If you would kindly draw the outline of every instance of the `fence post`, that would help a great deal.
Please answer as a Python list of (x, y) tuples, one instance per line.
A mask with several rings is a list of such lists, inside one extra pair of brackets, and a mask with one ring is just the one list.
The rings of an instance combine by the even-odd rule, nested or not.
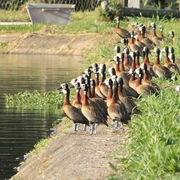
[(128, 0), (128, 7), (133, 8), (140, 8), (140, 0), (135, 0), (137, 1), (132, 0)]

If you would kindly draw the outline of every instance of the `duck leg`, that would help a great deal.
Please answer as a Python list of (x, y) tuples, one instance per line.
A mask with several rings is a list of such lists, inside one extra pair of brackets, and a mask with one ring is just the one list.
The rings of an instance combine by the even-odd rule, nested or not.
[(95, 126), (94, 122), (91, 126), (90, 136), (91, 135), (92, 135), (95, 127), (93, 126)]
[(120, 129), (122, 129), (124, 132), (124, 126), (122, 121)]
[(78, 123), (74, 123), (73, 129), (73, 133), (75, 133), (77, 131), (78, 127)]
[(86, 131), (87, 125), (85, 123), (83, 130)]
[(114, 122), (114, 128), (113, 126), (114, 130), (118, 128), (119, 124), (119, 122), (120, 121), (116, 120)]
[(96, 134), (97, 133), (97, 129), (98, 123), (95, 123), (94, 126), (94, 130), (93, 128), (94, 133), (92, 134)]

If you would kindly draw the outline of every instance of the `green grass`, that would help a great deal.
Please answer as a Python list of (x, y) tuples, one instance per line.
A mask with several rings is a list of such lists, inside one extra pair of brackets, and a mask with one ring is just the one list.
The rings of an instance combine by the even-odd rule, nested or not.
[(34, 145), (34, 149), (31, 151), (30, 151), (29, 155), (31, 156), (35, 155), (39, 153), (49, 144), (50, 140), (50, 138), (45, 138), (47, 139), (43, 139), (38, 142), (38, 143)]
[[(141, 114), (132, 116), (132, 119), (130, 125), (130, 129), (128, 133), (128, 145), (124, 147), (124, 151), (126, 151), (126, 157), (119, 157), (121, 162), (122, 160), (124, 164), (120, 166), (119, 171), (121, 175), (115, 174), (117, 175), (109, 179), (113, 180), (117, 179), (138, 180), (167, 179), (174, 180), (178, 179), (180, 174), (180, 142), (179, 138), (180, 134), (180, 94), (174, 90), (174, 86), (180, 83), (180, 79), (178, 82), (166, 82), (165, 80), (161, 80), (161, 84), (163, 81), (163, 89), (161, 89), (159, 96), (146, 96), (141, 98), (137, 100), (137, 107), (141, 110)], [(123, 170), (123, 176), (122, 173), (122, 168)]]

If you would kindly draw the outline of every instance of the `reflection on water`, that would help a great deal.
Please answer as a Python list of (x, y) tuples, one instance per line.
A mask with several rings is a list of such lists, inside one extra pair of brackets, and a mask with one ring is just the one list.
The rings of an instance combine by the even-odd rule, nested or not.
[(9, 178), (16, 173), (15, 167), (23, 160), (23, 155), (29, 152), (39, 140), (48, 136), (51, 132), (52, 125), (59, 117), (58, 110), (51, 110), (47, 111), (41, 110), (25, 110), (5, 109), (4, 102), (4, 93), (8, 94), (9, 93), (13, 94), (27, 90), (32, 91), (37, 90), (43, 92), (47, 91), (54, 90), (58, 87), (60, 83), (65, 82), (69, 82), (73, 78), (79, 75), (82, 69), (82, 57), (62, 56), (52, 56), (30, 55), (0, 55), (0, 124), (0, 179), (4, 180)]

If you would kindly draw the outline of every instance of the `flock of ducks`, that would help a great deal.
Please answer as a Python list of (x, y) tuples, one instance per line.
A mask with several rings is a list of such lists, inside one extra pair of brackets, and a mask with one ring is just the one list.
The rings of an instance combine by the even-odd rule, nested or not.
[[(98, 125), (102, 124), (108, 126), (111, 121), (113, 125), (113, 129), (124, 129), (124, 124), (128, 124), (133, 114), (137, 114), (140, 112), (137, 108), (136, 103), (136, 98), (145, 95), (152, 95), (150, 94), (158, 95), (160, 88), (157, 84), (152, 81), (152, 77), (161, 78), (171, 80), (175, 75), (180, 73), (180, 71), (175, 61), (174, 48), (165, 46), (161, 51), (158, 45), (164, 40), (163, 27), (160, 25), (160, 35), (157, 37), (156, 30), (156, 23), (151, 23), (150, 27), (152, 28), (151, 33), (147, 38), (146, 33), (146, 26), (140, 25), (137, 23), (133, 25), (133, 30), (129, 31), (120, 27), (120, 20), (118, 16), (116, 19), (116, 33), (121, 37), (122, 51), (119, 45), (114, 48), (116, 55), (109, 61), (114, 63), (107, 71), (107, 65), (94, 63), (84, 71), (81, 75), (74, 79), (72, 79), (70, 83), (64, 83), (57, 89), (64, 94), (63, 110), (65, 115), (74, 122), (73, 133), (75, 133), (78, 129), (79, 124), (83, 124), (85, 132), (88, 126), (90, 126), (90, 134), (96, 134)], [(149, 55), (152, 50), (155, 52), (156, 56), (153, 63), (150, 62)], [(70, 103), (70, 88), (74, 87), (76, 91), (72, 101)], [(165, 54), (164, 64), (162, 66), (161, 57), (161, 53)], [(174, 40), (174, 32), (170, 32), (172, 42)]]

